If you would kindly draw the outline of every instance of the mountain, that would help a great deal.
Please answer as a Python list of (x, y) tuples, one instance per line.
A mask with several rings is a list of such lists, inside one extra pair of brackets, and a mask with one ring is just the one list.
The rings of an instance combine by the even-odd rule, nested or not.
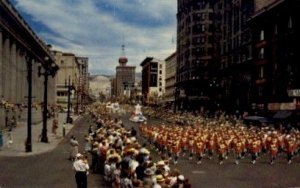
[(108, 76), (102, 75), (91, 75), (89, 78), (90, 86), (90, 90), (93, 96), (98, 97), (99, 95), (99, 93), (103, 93), (105, 95), (110, 95), (111, 88), (111, 84), (110, 79)]

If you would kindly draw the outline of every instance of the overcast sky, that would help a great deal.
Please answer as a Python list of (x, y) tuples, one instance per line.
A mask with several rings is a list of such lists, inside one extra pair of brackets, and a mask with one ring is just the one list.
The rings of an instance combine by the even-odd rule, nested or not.
[(126, 48), (125, 53), (129, 60), (128, 65), (133, 65), (137, 66), (137, 73), (141, 70), (139, 64), (148, 56), (153, 56), (163, 60), (176, 50), (176, 12), (177, 4), (175, 0), (11, 0), (26, 21), (41, 39), (50, 44), (57, 50), (73, 53), (78, 56), (85, 56), (89, 58), (89, 71), (93, 74), (115, 74), (115, 68), (118, 63), (118, 59), (122, 54), (121, 46), (124, 40)]

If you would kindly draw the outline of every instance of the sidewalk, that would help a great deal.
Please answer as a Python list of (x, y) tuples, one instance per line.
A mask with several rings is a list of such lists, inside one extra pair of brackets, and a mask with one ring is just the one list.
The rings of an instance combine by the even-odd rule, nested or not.
[[(42, 122), (37, 124), (32, 125), (32, 152), (25, 152), (25, 141), (27, 138), (27, 124), (28, 123), (24, 122), (20, 124), (10, 132), (12, 136), (13, 143), (9, 145), (8, 142), (8, 132), (6, 130), (3, 134), (3, 145), (0, 151), (0, 156), (28, 156), (35, 155), (50, 151), (54, 149), (60, 142), (63, 138), (63, 126), (66, 120), (66, 113), (60, 113), (58, 117), (58, 125), (57, 134), (53, 135), (51, 132), (53, 118), (49, 119), (47, 123), (47, 129), (48, 143), (44, 143), (39, 141), (39, 135), (41, 134), (43, 125), (42, 126)], [(65, 124), (65, 136), (73, 128), (73, 124)], [(73, 116), (74, 122), (79, 116)]]

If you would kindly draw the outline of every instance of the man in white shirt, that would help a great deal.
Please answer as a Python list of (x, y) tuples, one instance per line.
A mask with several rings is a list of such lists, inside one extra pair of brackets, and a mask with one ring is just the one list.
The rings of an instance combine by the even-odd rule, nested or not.
[(74, 163), (73, 164), (73, 168), (76, 172), (75, 177), (77, 185), (77, 188), (87, 188), (87, 176), (89, 168), (88, 162), (86, 161), (84, 156), (79, 153), (76, 155), (76, 159)]

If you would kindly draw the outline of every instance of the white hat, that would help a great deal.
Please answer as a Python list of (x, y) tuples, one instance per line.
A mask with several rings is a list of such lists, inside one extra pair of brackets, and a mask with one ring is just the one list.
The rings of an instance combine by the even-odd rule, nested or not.
[(162, 159), (161, 161), (158, 161), (157, 165), (163, 165), (161, 166), (165, 165), (165, 163)]
[(179, 180), (183, 181), (184, 180), (184, 176), (183, 175), (179, 175), (178, 178)]
[(139, 152), (143, 154), (149, 155), (150, 154), (149, 150), (148, 150), (145, 148), (141, 148)]
[(78, 158), (82, 156), (82, 154), (78, 153), (76, 155), (77, 159)]

